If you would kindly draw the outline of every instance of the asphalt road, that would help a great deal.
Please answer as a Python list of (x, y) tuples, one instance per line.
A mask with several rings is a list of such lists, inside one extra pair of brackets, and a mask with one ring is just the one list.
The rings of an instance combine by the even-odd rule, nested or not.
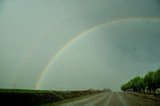
[(144, 98), (135, 96), (135, 95), (130, 94), (122, 92), (114, 92), (110, 93), (102, 93), (92, 96), (78, 100), (76, 100), (64, 103), (59, 104), (58, 106), (160, 106), (160, 101), (149, 99)]

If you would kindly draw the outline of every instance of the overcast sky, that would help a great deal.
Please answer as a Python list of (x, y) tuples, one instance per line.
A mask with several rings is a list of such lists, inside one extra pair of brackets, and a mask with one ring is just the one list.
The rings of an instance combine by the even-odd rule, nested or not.
[(92, 88), (96, 89), (101, 88), (110, 88), (115, 91), (119, 91), (121, 84), (138, 75), (143, 76), (149, 71), (151, 71), (160, 67), (160, 0), (1, 0), (0, 3), (0, 88), (13, 88), (14, 83), (16, 88), (57, 89), (87, 89)]

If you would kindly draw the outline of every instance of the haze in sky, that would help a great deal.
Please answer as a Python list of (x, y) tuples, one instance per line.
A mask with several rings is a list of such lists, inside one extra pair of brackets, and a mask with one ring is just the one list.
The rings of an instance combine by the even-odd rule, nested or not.
[(56, 89), (60, 90), (87, 89), (91, 88), (95, 89), (104, 88), (109, 88), (115, 91), (119, 91), (121, 84), (138, 75), (144, 75), (149, 71), (156, 69), (160, 66), (160, 0), (66, 0), (13, 0), (15, 1), (7, 0), (1, 0), (0, 3), (0, 88), (14, 88), (37, 89)]

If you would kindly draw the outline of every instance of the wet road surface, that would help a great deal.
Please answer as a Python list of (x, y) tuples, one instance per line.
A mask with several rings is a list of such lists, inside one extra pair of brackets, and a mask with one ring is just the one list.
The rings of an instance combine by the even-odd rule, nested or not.
[(56, 105), (61, 106), (160, 106), (160, 101), (148, 99), (140, 97), (138, 97), (134, 95), (122, 92), (112, 92), (108, 93), (104, 92), (106, 93), (101, 93), (96, 95), (90, 96), (89, 97), (78, 100), (76, 100), (64, 103), (58, 104)]

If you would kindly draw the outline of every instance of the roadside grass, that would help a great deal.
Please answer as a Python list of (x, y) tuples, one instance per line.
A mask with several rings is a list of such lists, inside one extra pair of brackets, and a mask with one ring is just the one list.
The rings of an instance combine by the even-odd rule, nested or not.
[(149, 99), (157, 101), (160, 101), (160, 95), (158, 93), (157, 96), (155, 96), (152, 94), (148, 93), (144, 93), (132, 92), (127, 92), (127, 93), (135, 96), (144, 98), (145, 99)]
[(54, 103), (65, 102), (73, 100), (80, 99), (82, 97), (83, 97), (99, 93), (104, 91), (96, 90), (89, 91), (91, 90), (75, 91), (62, 91), (46, 90), (37, 90), (21, 89), (0, 89), (0, 102), (1, 104), (12, 105), (26, 105), (30, 106), (35, 105), (39, 105), (49, 103)]
[(70, 102), (79, 100), (84, 99), (95, 95), (97, 94), (88, 94), (90, 95), (86, 95), (78, 97), (73, 98), (60, 101), (54, 102), (45, 103), (38, 106), (55, 106), (53, 105), (57, 106), (61, 104)]

